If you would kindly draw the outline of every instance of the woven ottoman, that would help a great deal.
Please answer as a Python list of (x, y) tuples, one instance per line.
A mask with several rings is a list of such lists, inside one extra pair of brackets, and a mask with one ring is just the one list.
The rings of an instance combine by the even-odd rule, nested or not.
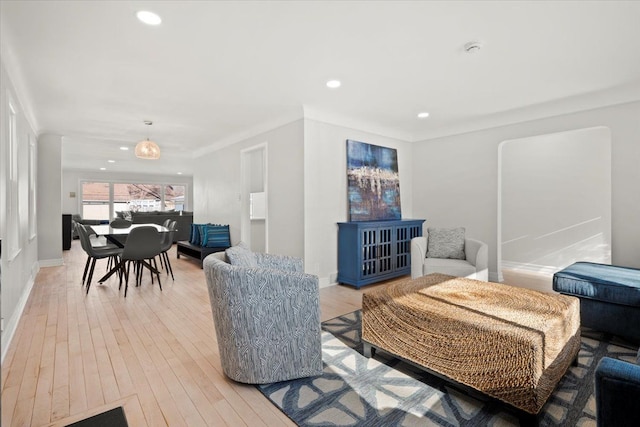
[(366, 355), (370, 356), (370, 348), (382, 350), (417, 365), (442, 378), (500, 400), (528, 414), (538, 414), (560, 379), (577, 356), (580, 345), (579, 299), (572, 297), (550, 294), (493, 283), (438, 274), (430, 275), (397, 283), (363, 294), (362, 323), (362, 337)]
[(624, 337), (637, 343), (640, 342), (640, 270), (636, 269), (588, 262), (577, 262), (554, 274), (553, 281), (553, 289), (559, 293), (579, 297), (581, 304), (581, 321), (582, 325), (601, 331)]

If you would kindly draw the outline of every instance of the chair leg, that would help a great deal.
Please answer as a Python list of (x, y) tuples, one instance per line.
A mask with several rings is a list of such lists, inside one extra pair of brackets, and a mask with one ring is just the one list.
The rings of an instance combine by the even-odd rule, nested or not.
[(162, 291), (161, 280), (160, 281), (160, 276), (156, 260), (155, 256), (152, 260), (155, 267), (156, 271), (158, 271), (157, 276), (158, 283), (161, 291)]
[(172, 268), (169, 257), (167, 252), (166, 251), (161, 254), (163, 257), (165, 261), (165, 265), (167, 266), (167, 274), (171, 273), (172, 280), (175, 280), (173, 273)]
[(118, 285), (118, 290), (122, 289), (122, 281), (126, 276), (128, 279), (127, 265), (127, 261), (121, 260), (119, 260), (117, 265), (118, 269), (118, 278), (120, 279)]
[(126, 298), (127, 293), (128, 289), (128, 285), (130, 269), (131, 261), (127, 261), (126, 267), (126, 271), (125, 288), (124, 297)]
[(119, 262), (120, 267), (120, 271), (118, 272), (119, 278), (119, 285), (118, 290), (120, 290), (122, 285), (123, 277), (124, 275), (125, 277), (126, 269), (126, 262), (124, 262), (121, 266)]
[(116, 266), (120, 265), (120, 266), (119, 270), (118, 271), (118, 275), (120, 279), (120, 282), (122, 279), (122, 275), (123, 277), (124, 271), (123, 266), (119, 264), (121, 263), (121, 260), (119, 256), (115, 255), (114, 258), (114, 262), (116, 262)]
[(88, 294), (92, 278), (96, 262), (96, 258), (93, 258), (87, 281), (86, 294)]
[(140, 286), (142, 281), (143, 271), (143, 265), (139, 262), (141, 261), (136, 261), (137, 276), (136, 277), (136, 286)]
[(137, 279), (137, 271), (135, 262), (131, 261), (128, 261), (127, 276), (127, 282), (128, 284), (128, 279), (131, 268), (132, 263), (133, 265), (133, 271), (136, 277), (136, 281)]
[(82, 285), (84, 285), (88, 270), (91, 260), (91, 256), (88, 256), (87, 259), (84, 270), (82, 278)]
[(172, 267), (168, 253), (169, 252), (165, 252), (166, 261), (169, 268), (170, 273), (173, 281), (174, 280), (175, 280), (173, 272)]
[(135, 286), (137, 287), (139, 283), (139, 266), (137, 262), (138, 261), (132, 261), (133, 265), (133, 270), (135, 274)]

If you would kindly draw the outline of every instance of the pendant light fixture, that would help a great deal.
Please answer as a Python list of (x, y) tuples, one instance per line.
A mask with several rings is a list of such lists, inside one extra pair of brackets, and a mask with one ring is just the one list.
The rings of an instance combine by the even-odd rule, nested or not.
[[(154, 142), (149, 139), (149, 129), (147, 132), (147, 139), (139, 142), (135, 148), (135, 154), (138, 158), (147, 159), (160, 159), (160, 149), (158, 145)], [(154, 123), (151, 121), (144, 121), (144, 125), (150, 126)]]

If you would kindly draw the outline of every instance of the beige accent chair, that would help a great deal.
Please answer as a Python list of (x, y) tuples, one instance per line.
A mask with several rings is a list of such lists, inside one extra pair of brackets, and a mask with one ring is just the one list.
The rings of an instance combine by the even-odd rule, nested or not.
[(476, 239), (465, 238), (464, 250), (466, 259), (427, 258), (428, 237), (428, 233), (424, 236), (418, 237), (411, 239), (411, 277), (415, 278), (434, 273), (439, 273), (459, 277), (464, 277), (484, 281), (488, 281), (488, 245)]

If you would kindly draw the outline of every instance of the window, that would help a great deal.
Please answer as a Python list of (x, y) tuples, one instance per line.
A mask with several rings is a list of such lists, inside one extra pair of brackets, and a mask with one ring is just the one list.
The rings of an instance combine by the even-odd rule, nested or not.
[(17, 128), (17, 118), (16, 111), (9, 94), (8, 107), (8, 154), (7, 159), (8, 163), (7, 198), (6, 204), (7, 214), (7, 243), (9, 254), (8, 260), (13, 260), (20, 250), (20, 230), (19, 205), (18, 192), (19, 188), (18, 177), (18, 151)]
[(110, 196), (110, 183), (86, 182), (82, 182), (82, 217), (86, 219), (109, 220), (110, 218), (109, 212)]
[(186, 186), (182, 185), (166, 185), (164, 195), (164, 202), (165, 210), (172, 210), (181, 211), (185, 210), (185, 200)]
[(82, 191), (82, 216), (86, 219), (110, 220), (118, 216), (118, 212), (134, 211), (139, 212), (160, 211), (173, 209), (178, 210), (186, 209), (186, 200), (187, 186), (183, 184), (174, 185), (170, 184), (159, 184), (96, 182), (83, 181), (81, 185)]
[(37, 222), (36, 217), (36, 172), (37, 168), (36, 157), (36, 144), (32, 135), (29, 138), (30, 143), (29, 144), (29, 238), (32, 239), (36, 237), (37, 231), (36, 226)]
[(117, 211), (134, 211), (145, 212), (163, 210), (162, 205), (162, 186), (155, 184), (134, 184), (116, 183), (114, 186), (114, 218)]

